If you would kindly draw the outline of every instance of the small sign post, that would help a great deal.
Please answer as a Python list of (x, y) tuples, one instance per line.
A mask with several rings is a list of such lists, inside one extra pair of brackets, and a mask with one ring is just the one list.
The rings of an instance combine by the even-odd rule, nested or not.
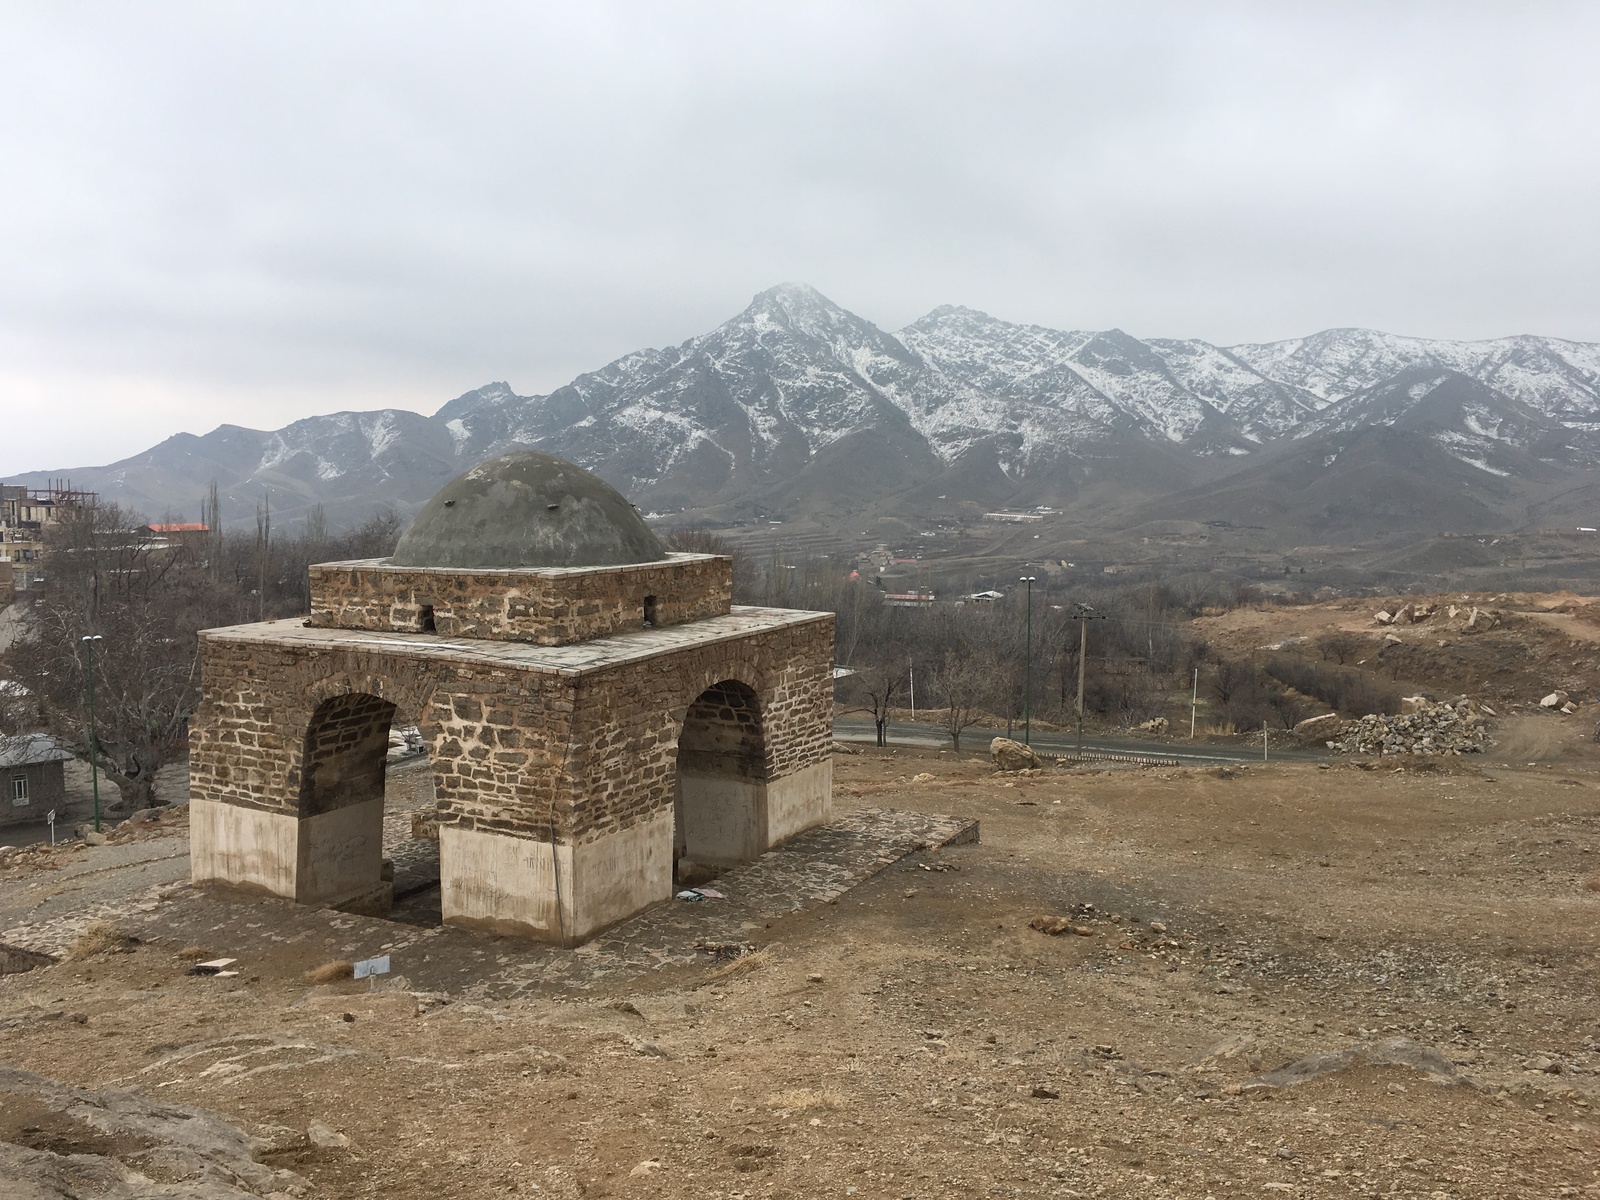
[(391, 973), (390, 956), (384, 955), (358, 961), (354, 965), (353, 977), (358, 980), (362, 978), (369, 978), (369, 990), (375, 989), (376, 976)]
[(56, 812), (55, 808), (48, 811), (46, 819), (49, 826), (50, 841), (53, 848), (55, 844), (55, 834)]

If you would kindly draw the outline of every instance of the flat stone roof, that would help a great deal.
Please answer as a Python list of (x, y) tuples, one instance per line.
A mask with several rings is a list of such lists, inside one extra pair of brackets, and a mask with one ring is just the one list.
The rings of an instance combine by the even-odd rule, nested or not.
[(582, 576), (603, 575), (609, 576), (656, 569), (666, 566), (716, 560), (731, 556), (700, 553), (672, 552), (657, 560), (605, 566), (567, 566), (484, 567), (462, 568), (430, 566), (406, 566), (397, 564), (389, 557), (349, 560), (339, 560), (313, 564), (313, 569), (386, 571), (406, 574), (425, 573), (447, 578), (464, 576), (479, 577), (499, 577), (511, 582), (522, 577), (532, 576), (564, 579)]
[(404, 657), (506, 667), (560, 675), (578, 675), (631, 662), (643, 661), (688, 649), (741, 639), (754, 634), (834, 619), (832, 613), (756, 607), (734, 606), (729, 614), (661, 628), (645, 628), (598, 639), (558, 646), (543, 646), (520, 642), (451, 638), (439, 635), (310, 627), (299, 617), (201, 631), (201, 638), (208, 642), (243, 642), (282, 648), (373, 650)]

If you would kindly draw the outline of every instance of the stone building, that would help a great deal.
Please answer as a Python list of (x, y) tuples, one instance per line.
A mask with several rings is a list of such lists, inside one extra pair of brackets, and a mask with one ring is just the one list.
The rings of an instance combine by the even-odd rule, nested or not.
[(587, 472), (540, 452), (523, 452), (483, 464), (450, 483), (426, 505), (391, 557), (311, 567), (311, 616), (202, 633), (203, 701), (191, 724), (192, 876), (327, 906), (383, 907), (388, 897), (381, 843), (385, 755), (391, 723), (416, 723), (431, 753), (438, 804), (443, 918), (450, 923), (570, 943), (671, 896), (682, 861), (718, 867), (747, 860), (827, 818), (831, 803), (832, 614), (731, 606), (731, 559), (720, 555), (667, 553), (625, 498)]

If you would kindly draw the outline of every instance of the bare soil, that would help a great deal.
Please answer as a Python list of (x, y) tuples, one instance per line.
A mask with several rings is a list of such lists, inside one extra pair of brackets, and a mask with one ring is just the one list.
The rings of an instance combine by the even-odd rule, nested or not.
[[(1406, 693), (1420, 692), (1442, 698), (1463, 694), (1495, 706), (1502, 717), (1518, 711), (1557, 716), (1539, 711), (1539, 700), (1560, 688), (1584, 709), (1567, 720), (1593, 732), (1600, 717), (1600, 661), (1593, 652), (1600, 637), (1600, 609), (1592, 599), (1561, 593), (1527, 593), (1416, 595), (1338, 600), (1307, 606), (1244, 608), (1195, 620), (1193, 632), (1230, 657), (1262, 659), (1286, 656), (1324, 662), (1315, 640), (1334, 632), (1360, 634), (1368, 644), (1343, 665), (1357, 667)], [(1407, 604), (1433, 604), (1440, 610), (1425, 622), (1387, 626), (1373, 620), (1378, 611), (1393, 612)], [(1464, 631), (1465, 617), (1473, 606), (1503, 613), (1503, 625), (1483, 632)], [(1445, 615), (1452, 604), (1460, 611), (1454, 620)]]
[[(264, 1157), (331, 1197), (644, 1196), (702, 1200), (771, 1197), (1374, 1195), (1472, 1197), (1581, 1195), (1600, 1191), (1600, 924), (1600, 777), (1588, 769), (1448, 763), (1097, 771), (997, 777), (983, 759), (871, 749), (836, 760), (836, 807), (888, 806), (981, 817), (982, 843), (913, 856), (837, 900), (769, 926), (749, 963), (656, 975), (592, 996), (549, 995), (510, 1001), (303, 982), (317, 961), (264, 960), (233, 979), (185, 975), (200, 948), (150, 943), (0, 978), (0, 1042), (6, 1062), (81, 1087), (120, 1086), (225, 1112), (248, 1128), (333, 1125), (348, 1148), (276, 1138)], [(1281, 1090), (1250, 1083), (1294, 1058), (1400, 1036), (1443, 1052), (1463, 1081), (1450, 1087), (1406, 1066), (1355, 1066)], [(0, 1110), (0, 1138), (69, 1151), (70, 1130), (38, 1114)], [(1065, 915), (1084, 932), (1048, 936), (1028, 926), (1037, 915)]]

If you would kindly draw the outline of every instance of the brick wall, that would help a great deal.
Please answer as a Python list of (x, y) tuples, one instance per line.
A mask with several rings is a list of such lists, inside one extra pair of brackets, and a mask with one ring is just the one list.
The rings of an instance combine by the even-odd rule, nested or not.
[(728, 613), (731, 604), (732, 560), (728, 556), (679, 554), (663, 562), (614, 567), (537, 570), (463, 571), (389, 566), (386, 559), (312, 565), (310, 569), (311, 626), (405, 632), (434, 632), (446, 637), (529, 642), (542, 645), (563, 645), (644, 627), (648, 601), (655, 626), (667, 626)]

